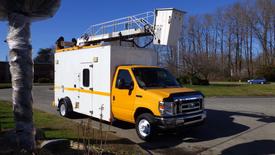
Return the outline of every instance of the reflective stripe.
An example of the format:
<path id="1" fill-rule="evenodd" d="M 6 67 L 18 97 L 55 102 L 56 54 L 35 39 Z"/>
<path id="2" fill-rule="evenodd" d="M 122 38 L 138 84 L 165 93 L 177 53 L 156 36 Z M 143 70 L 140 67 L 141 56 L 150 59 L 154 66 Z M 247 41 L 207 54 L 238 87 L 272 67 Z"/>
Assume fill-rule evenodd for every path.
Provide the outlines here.
<path id="1" fill-rule="evenodd" d="M 110 93 L 106 92 L 103 92 L 91 90 L 82 89 L 76 88 L 64 88 L 64 90 L 71 91 L 77 91 L 82 93 L 86 93 L 99 95 L 106 96 L 110 96 Z M 61 89 L 61 87 L 55 87 L 55 89 Z"/>
<path id="2" fill-rule="evenodd" d="M 54 86 L 54 90 L 61 89 L 61 87 L 59 86 Z"/>

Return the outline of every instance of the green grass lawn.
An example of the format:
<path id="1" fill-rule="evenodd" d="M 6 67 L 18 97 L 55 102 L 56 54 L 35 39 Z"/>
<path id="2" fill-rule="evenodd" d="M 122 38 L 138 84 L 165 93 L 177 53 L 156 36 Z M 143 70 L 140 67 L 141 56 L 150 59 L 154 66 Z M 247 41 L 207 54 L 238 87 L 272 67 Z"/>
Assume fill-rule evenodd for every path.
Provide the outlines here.
<path id="1" fill-rule="evenodd" d="M 11 88 L 11 83 L 0 83 L 0 89 Z"/>
<path id="2" fill-rule="evenodd" d="M 106 143 L 103 147 L 104 150 L 112 152 L 116 154 L 121 154 L 121 151 L 127 154 L 141 154 L 141 149 L 135 144 L 130 142 L 126 143 L 124 142 L 128 141 L 123 138 L 118 137 L 109 132 L 102 132 L 103 138 L 101 138 L 99 130 L 90 128 L 88 130 L 87 126 L 80 125 L 80 123 L 73 122 L 72 120 L 43 112 L 38 110 L 34 110 L 34 117 L 35 127 L 38 128 L 44 132 L 47 139 L 68 139 L 73 141 L 83 143 L 83 137 L 89 138 L 92 145 L 98 147 L 100 143 L 100 139 L 104 140 L 107 139 Z M 4 101 L 0 101 L 0 120 L 1 130 L 3 132 L 14 128 L 14 122 L 11 103 Z M 109 138 L 106 138 L 106 134 L 107 136 Z M 1 138 L 1 131 L 0 133 Z M 121 140 L 121 145 L 120 143 Z"/>
<path id="3" fill-rule="evenodd" d="M 35 126 L 45 131 L 46 137 L 50 139 L 55 138 L 67 138 L 71 139 L 76 138 L 77 135 L 75 131 L 76 131 L 77 127 L 77 123 L 71 122 L 70 120 L 40 111 L 36 110 L 34 110 L 34 118 Z M 0 121 L 2 129 L 3 130 L 7 130 L 13 128 L 14 128 L 14 122 L 13 118 L 12 107 L 10 102 L 0 101 Z"/>
<path id="4" fill-rule="evenodd" d="M 194 85 L 183 85 L 186 87 L 194 89 L 200 91 L 206 95 L 207 97 L 216 96 L 275 96 L 275 84 L 253 85 L 246 84 L 242 83 L 233 83 L 227 82 L 225 83 L 219 82 L 217 83 L 212 83 L 208 86 Z"/>

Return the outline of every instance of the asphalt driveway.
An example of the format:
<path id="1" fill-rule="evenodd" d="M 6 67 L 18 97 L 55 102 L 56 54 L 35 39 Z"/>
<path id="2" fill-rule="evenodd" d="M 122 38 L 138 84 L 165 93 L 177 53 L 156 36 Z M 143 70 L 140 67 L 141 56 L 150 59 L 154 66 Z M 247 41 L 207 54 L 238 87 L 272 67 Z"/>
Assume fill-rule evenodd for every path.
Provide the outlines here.
<path id="1" fill-rule="evenodd" d="M 245 97 L 241 98 L 227 97 L 221 98 L 206 98 L 206 108 L 208 113 L 208 117 L 205 125 L 197 128 L 187 128 L 177 133 L 171 132 L 167 132 L 156 137 L 154 141 L 150 143 L 145 142 L 139 139 L 137 136 L 133 125 L 125 123 L 118 123 L 111 127 L 111 131 L 118 136 L 126 138 L 133 142 L 138 144 L 150 154 L 275 154 L 275 98 L 255 97 Z M 57 114 L 56 109 L 52 108 L 50 105 L 53 100 L 53 90 L 48 86 L 35 86 L 33 90 L 34 102 L 34 108 L 42 110 L 51 113 Z M 0 100 L 11 100 L 11 89 L 0 89 Z M 94 127 L 99 126 L 95 120 Z M 105 124 L 104 127 L 107 129 L 109 125 Z"/>

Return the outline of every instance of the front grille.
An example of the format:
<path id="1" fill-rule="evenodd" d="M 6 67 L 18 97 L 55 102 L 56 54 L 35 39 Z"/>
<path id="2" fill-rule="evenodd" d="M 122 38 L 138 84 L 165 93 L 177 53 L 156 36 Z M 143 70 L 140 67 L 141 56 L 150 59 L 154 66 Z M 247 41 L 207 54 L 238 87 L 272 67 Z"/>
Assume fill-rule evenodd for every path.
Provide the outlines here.
<path id="1" fill-rule="evenodd" d="M 174 101 L 175 103 L 176 109 L 176 113 L 179 114 L 186 114 L 196 112 L 202 109 L 202 99 L 178 99 Z"/>

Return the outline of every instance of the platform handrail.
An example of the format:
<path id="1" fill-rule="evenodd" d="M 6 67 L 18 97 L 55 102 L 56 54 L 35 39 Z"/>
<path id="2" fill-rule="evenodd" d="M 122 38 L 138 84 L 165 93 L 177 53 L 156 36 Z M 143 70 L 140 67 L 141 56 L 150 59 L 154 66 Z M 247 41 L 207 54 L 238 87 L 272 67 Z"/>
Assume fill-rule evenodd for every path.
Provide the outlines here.
<path id="1" fill-rule="evenodd" d="M 129 16 L 113 20 L 97 24 L 91 25 L 85 32 L 82 36 L 82 37 L 86 37 L 88 36 L 90 37 L 98 35 L 102 35 L 111 33 L 118 32 L 125 30 L 133 29 L 144 29 L 144 26 L 147 25 L 151 26 L 151 28 L 154 24 L 155 18 L 155 14 L 153 11 L 149 11 L 149 12 L 142 13 L 131 16 Z"/>

